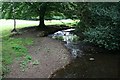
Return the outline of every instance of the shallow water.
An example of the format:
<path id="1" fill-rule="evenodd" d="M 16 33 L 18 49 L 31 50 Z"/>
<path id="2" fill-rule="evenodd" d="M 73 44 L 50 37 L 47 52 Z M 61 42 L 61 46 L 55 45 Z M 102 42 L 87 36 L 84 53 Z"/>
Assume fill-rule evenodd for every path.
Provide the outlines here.
<path id="1" fill-rule="evenodd" d="M 87 45 L 82 44 L 79 42 L 77 41 L 79 40 L 77 36 L 72 33 L 73 30 L 74 32 L 74 29 L 69 29 L 65 30 L 59 31 L 49 36 L 53 37 L 51 38 L 59 39 L 58 36 L 59 38 L 60 36 L 60 40 L 65 41 L 65 46 L 69 49 L 71 53 L 73 58 L 74 58 L 72 62 L 66 66 L 66 67 L 56 71 L 56 72 L 52 74 L 51 78 L 120 78 L 120 68 L 119 70 L 120 64 L 119 66 L 120 62 L 120 56 L 119 52 L 113 52 L 105 51 L 104 49 L 94 48 L 93 46 L 89 45 L 85 46 Z M 76 40 L 73 38 L 77 38 Z"/>
<path id="2" fill-rule="evenodd" d="M 75 59 L 75 60 L 68 65 L 63 69 L 61 69 L 55 72 L 52 76 L 52 78 L 116 78 L 120 77 L 119 63 L 118 65 L 120 57 L 117 56 L 119 55 L 116 55 L 112 54 L 114 55 L 109 54 L 111 55 L 105 54 L 107 55 L 101 54 L 102 55 L 97 54 L 99 55 L 91 55 L 94 56 L 95 60 L 94 61 L 90 61 L 89 58 L 92 56 L 83 56 L 80 58 Z"/>
<path id="3" fill-rule="evenodd" d="M 79 47 L 77 46 L 78 36 L 72 33 L 75 29 L 67 29 L 65 30 L 60 31 L 53 33 L 55 34 L 49 35 L 49 36 L 55 39 L 61 40 L 65 42 L 65 46 L 69 49 L 71 53 L 73 58 L 76 58 L 77 57 L 77 53 L 82 51 L 79 50 Z"/>

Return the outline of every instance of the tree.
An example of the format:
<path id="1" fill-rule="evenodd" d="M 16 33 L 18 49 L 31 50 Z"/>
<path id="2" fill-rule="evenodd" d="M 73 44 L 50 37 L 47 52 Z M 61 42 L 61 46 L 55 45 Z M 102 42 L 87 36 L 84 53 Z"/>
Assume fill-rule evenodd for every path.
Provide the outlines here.
<path id="1" fill-rule="evenodd" d="M 14 21 L 14 29 L 10 32 L 15 32 L 16 33 L 17 32 L 16 27 L 16 23 L 15 14 L 14 3 L 13 1 L 13 10 L 12 10 Z"/>
<path id="2" fill-rule="evenodd" d="M 53 12 L 51 11 L 62 13 L 66 15 L 68 18 L 68 16 L 70 17 L 72 16 L 68 15 L 68 11 L 72 10 L 74 10 L 75 4 L 73 3 L 67 3 L 69 2 L 65 3 L 62 3 L 58 2 L 60 3 L 52 2 L 53 3 L 49 2 L 18 2 L 20 3 L 16 2 L 15 4 L 16 18 L 20 19 L 19 18 L 25 19 L 26 17 L 27 19 L 30 18 L 34 18 L 39 17 L 40 22 L 38 28 L 38 29 L 40 28 L 44 28 L 46 27 L 44 23 L 45 14 L 46 15 L 50 15 L 49 13 Z M 13 18 L 11 17 L 12 15 L 11 10 L 12 12 L 12 7 L 13 7 L 10 2 L 8 3 L 4 3 L 3 6 L 2 10 L 3 14 L 2 16 L 5 18 Z M 73 12 L 75 11 L 71 11 Z"/>
<path id="3" fill-rule="evenodd" d="M 40 22 L 39 25 L 41 27 L 45 27 L 44 18 L 46 11 L 46 10 L 48 6 L 48 4 L 46 3 L 42 3 L 40 7 L 40 12 L 39 10 L 40 13 L 39 18 Z"/>
<path id="4" fill-rule="evenodd" d="M 81 12 L 80 19 L 81 21 L 79 26 L 78 24 L 77 31 L 80 32 L 82 28 L 82 32 L 85 36 L 84 42 L 85 41 L 90 42 L 100 46 L 101 47 L 105 47 L 106 49 L 113 50 L 120 49 L 120 26 L 119 28 L 120 24 L 120 3 L 118 2 L 116 3 L 84 3 L 83 6 L 79 7 L 79 8 L 78 12 L 79 11 Z"/>

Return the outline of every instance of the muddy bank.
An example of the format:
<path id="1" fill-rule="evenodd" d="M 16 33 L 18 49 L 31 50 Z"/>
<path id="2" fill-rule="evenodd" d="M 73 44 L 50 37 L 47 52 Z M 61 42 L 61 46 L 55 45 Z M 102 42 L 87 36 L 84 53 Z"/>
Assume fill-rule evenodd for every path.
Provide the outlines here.
<path id="1" fill-rule="evenodd" d="M 83 52 L 82 53 L 78 53 L 78 57 L 75 59 L 69 64 L 63 68 L 59 70 L 57 70 L 53 75 L 52 73 L 51 78 L 120 78 L 120 56 L 119 51 L 112 51 L 106 50 L 102 48 L 99 48 L 93 45 L 89 44 L 82 43 L 77 45 L 79 45 L 79 49 Z"/>
<path id="2" fill-rule="evenodd" d="M 29 53 L 29 54 L 32 58 L 33 61 L 37 60 L 40 63 L 36 65 L 33 65 L 31 62 L 27 64 L 27 69 L 26 67 L 25 71 L 22 71 L 20 67 L 20 63 L 22 60 L 22 58 L 18 60 L 16 59 L 15 59 L 13 64 L 10 66 L 11 70 L 11 72 L 4 77 L 7 78 L 49 78 L 52 73 L 68 64 L 69 64 L 70 60 L 71 62 L 71 57 L 69 52 L 64 45 L 62 41 L 60 41 L 47 37 L 42 37 L 38 36 L 39 32 L 42 32 L 40 31 L 36 31 L 36 30 L 32 28 L 28 28 L 26 29 L 22 29 L 22 34 L 18 35 L 14 35 L 15 38 L 33 38 L 34 42 L 34 44 L 30 46 L 27 46 Z M 60 29 L 55 29 L 58 30 Z"/>
<path id="3" fill-rule="evenodd" d="M 20 29 L 19 28 L 17 33 L 15 32 L 16 33 L 11 33 L 10 37 L 20 37 L 18 36 L 27 37 L 31 37 L 29 38 L 38 37 L 44 37 L 50 35 L 48 34 L 52 34 L 60 30 L 69 29 L 69 27 L 68 26 L 60 25 L 59 26 L 53 25 L 48 25 L 50 26 L 46 26 L 46 28 L 42 29 L 44 28 L 42 28 L 38 30 L 37 29 L 36 30 L 37 26 L 33 26 Z M 31 34 L 33 35 L 29 35 L 29 33 Z"/>
<path id="4" fill-rule="evenodd" d="M 23 32 L 25 34 L 15 36 L 24 38 L 27 37 L 31 37 L 35 39 L 35 44 L 31 46 L 27 47 L 29 48 L 30 55 L 34 56 L 33 57 L 33 59 L 38 59 L 40 60 L 43 67 L 39 67 L 41 66 L 40 64 L 38 67 L 34 67 L 30 64 L 29 63 L 29 68 L 27 72 L 23 73 L 22 73 L 18 70 L 14 75 L 15 69 L 19 66 L 16 66 L 16 62 L 13 66 L 14 66 L 13 71 L 9 76 L 10 77 L 15 77 L 13 76 L 22 77 L 28 77 L 28 76 L 31 78 L 35 77 L 36 78 L 44 78 L 48 77 L 53 78 L 120 78 L 120 68 L 119 70 L 120 62 L 120 56 L 119 51 L 112 51 L 106 50 L 102 48 L 98 48 L 98 47 L 94 45 L 89 43 L 85 43 L 78 40 L 76 43 L 76 38 L 78 37 L 74 36 L 74 34 L 69 32 L 69 30 L 74 30 L 72 29 L 60 31 L 58 30 L 60 29 L 56 29 L 52 31 L 50 31 L 51 35 L 54 31 L 59 31 L 51 36 L 54 36 L 52 37 L 42 37 L 40 36 L 42 31 L 35 31 L 34 29 L 26 30 L 27 29 L 23 30 Z M 55 40 L 58 39 L 60 40 Z M 19 63 L 18 61 L 17 64 Z M 72 56 L 72 60 L 71 58 Z M 26 74 L 27 76 L 25 76 Z M 29 76 L 33 76 L 31 77 Z M 55 38 L 56 37 L 58 38 Z M 52 39 L 53 38 L 55 39 Z M 34 74 L 35 73 L 37 74 Z"/>
<path id="5" fill-rule="evenodd" d="M 52 38 L 56 37 L 58 39 L 57 37 L 60 37 L 60 40 L 67 42 L 65 44 L 66 46 L 69 50 L 72 55 L 70 56 L 74 57 L 71 63 L 66 66 L 65 67 L 61 69 L 56 71 L 56 72 L 51 75 L 51 78 L 120 78 L 120 68 L 119 70 L 120 62 L 120 55 L 119 51 L 113 51 L 107 50 L 103 48 L 99 48 L 99 47 L 90 43 L 88 43 L 78 40 L 77 42 L 75 41 L 77 37 L 74 36 L 77 36 L 70 31 L 70 30 L 74 30 L 72 29 L 66 29 L 68 30 L 59 31 L 55 33 L 54 34 Z"/>

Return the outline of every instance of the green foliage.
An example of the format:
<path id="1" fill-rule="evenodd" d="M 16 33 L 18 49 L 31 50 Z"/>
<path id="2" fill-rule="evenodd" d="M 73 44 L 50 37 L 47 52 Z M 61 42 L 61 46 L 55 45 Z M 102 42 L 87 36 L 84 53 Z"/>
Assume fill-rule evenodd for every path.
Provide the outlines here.
<path id="1" fill-rule="evenodd" d="M 76 20 L 75 22 L 75 19 L 73 23 L 67 23 L 66 26 L 72 27 L 76 27 L 78 25 L 79 21 L 80 20 Z"/>
<path id="2" fill-rule="evenodd" d="M 56 2 L 58 3 L 54 2 L 13 2 L 15 3 L 9 2 L 4 2 L 2 5 L 2 18 L 4 18 L 8 19 L 13 18 L 13 13 L 15 10 L 15 18 L 18 19 L 39 19 L 40 14 L 40 12 L 41 14 L 40 9 L 44 8 L 42 9 L 46 8 L 45 17 L 46 18 L 53 18 L 55 16 L 62 16 L 60 17 L 65 18 L 65 16 L 70 18 L 74 17 L 72 16 L 74 15 L 69 13 L 73 13 L 76 6 L 74 3 L 66 2 L 65 3 L 59 2 L 60 3 Z"/>
<path id="3" fill-rule="evenodd" d="M 52 2 L 53 3 L 47 2 L 15 2 L 9 3 L 11 2 L 5 2 L 7 3 L 3 3 L 2 12 L 2 18 L 9 19 L 11 18 L 14 19 L 12 18 L 17 19 L 32 19 L 39 20 L 40 22 L 38 27 L 36 28 L 39 29 L 42 27 L 44 28 L 45 26 L 44 20 L 46 17 L 47 16 L 49 20 L 51 18 L 56 19 L 60 19 L 65 18 L 65 16 L 69 17 L 71 18 L 72 16 L 73 15 L 69 16 L 71 15 L 68 16 L 68 11 L 70 10 L 74 10 L 74 6 L 73 3 L 68 2 L 64 3 L 60 3 Z M 58 15 L 62 15 L 60 16 L 56 16 L 56 14 Z M 72 11 L 73 12 L 69 12 L 70 13 L 74 12 Z M 66 5 L 66 9 L 65 7 Z M 50 18 L 49 17 L 50 15 Z"/>
<path id="4" fill-rule="evenodd" d="M 51 11 L 50 12 L 46 14 L 45 19 L 52 20 L 53 19 L 57 19 L 55 20 L 59 19 L 57 20 L 64 19 L 66 18 L 64 14 L 59 12 Z"/>
<path id="5" fill-rule="evenodd" d="M 40 61 L 36 60 L 31 63 L 34 65 L 38 65 L 40 63 L 38 62 Z"/>
<path id="6" fill-rule="evenodd" d="M 95 44 L 99 44 L 100 47 L 104 45 L 104 47 L 110 50 L 113 49 L 119 49 L 120 44 L 119 43 L 119 34 L 115 34 L 117 33 L 115 31 L 111 31 L 113 30 L 108 27 L 104 28 L 106 27 L 97 27 L 95 28 L 91 28 L 87 31 L 84 32 L 84 34 L 86 37 L 86 39 L 84 41 L 90 42 Z M 117 29 L 116 31 L 118 31 Z"/>
<path id="7" fill-rule="evenodd" d="M 27 67 L 28 61 L 26 60 L 22 61 L 21 61 L 20 65 L 21 71 L 25 71 L 25 70 Z"/>
<path id="8" fill-rule="evenodd" d="M 80 16 L 81 21 L 79 25 L 79 27 L 77 27 L 77 31 L 79 32 L 83 32 L 83 33 L 85 36 L 85 41 L 91 42 L 95 44 L 98 44 L 99 46 L 103 46 L 108 49 L 111 50 L 115 49 L 119 49 L 120 45 L 120 27 L 119 29 L 120 23 L 119 24 L 120 20 L 120 3 L 85 3 L 82 8 L 81 7 L 79 11 L 83 11 L 81 13 L 81 18 Z"/>
<path id="9" fill-rule="evenodd" d="M 15 14 L 15 18 L 18 19 L 30 19 L 31 17 L 31 19 L 38 16 L 39 12 L 37 10 L 36 6 L 41 4 L 37 3 L 33 3 L 27 2 L 13 2 L 15 3 L 9 2 L 4 2 L 2 5 L 2 18 L 9 19 L 11 19 L 12 18 L 13 20 L 13 14 Z"/>
<path id="10" fill-rule="evenodd" d="M 31 60 L 32 60 L 32 58 L 29 54 L 28 56 L 27 54 L 26 59 Z"/>
<path id="11" fill-rule="evenodd" d="M 2 73 L 5 74 L 9 73 L 10 71 L 11 70 L 7 67 L 9 66 L 2 65 Z"/>
<path id="12" fill-rule="evenodd" d="M 55 36 L 54 38 L 57 40 L 64 40 L 63 36 Z"/>
<path id="13" fill-rule="evenodd" d="M 21 71 L 25 72 L 24 71 L 28 68 L 28 64 L 32 63 L 32 65 L 38 65 L 39 63 L 39 61 L 37 60 L 33 60 L 32 62 L 32 57 L 30 55 L 26 55 L 24 59 L 20 62 L 20 65 Z"/>
<path id="14" fill-rule="evenodd" d="M 73 40 L 71 41 L 75 42 L 79 41 L 79 37 L 75 35 L 73 36 Z"/>
<path id="15" fill-rule="evenodd" d="M 5 73 L 9 72 L 9 70 L 8 65 L 11 64 L 12 64 L 12 63 L 14 59 L 14 58 L 18 58 L 19 57 L 28 55 L 28 52 L 26 47 L 24 46 L 29 45 L 33 43 L 33 40 L 29 38 L 21 39 L 23 38 L 13 38 L 5 37 L 3 38 L 2 47 L 2 65 L 3 69 L 2 67 L 3 71 L 3 74 L 7 74 Z"/>
<path id="16" fill-rule="evenodd" d="M 26 55 L 24 60 L 22 62 L 21 60 L 20 67 L 22 71 L 26 71 L 24 70 L 29 66 L 27 66 L 30 61 L 31 63 L 32 57 L 30 55 Z"/>
<path id="17" fill-rule="evenodd" d="M 80 33 L 78 32 L 84 32 L 87 28 L 91 26 L 90 23 L 93 24 L 90 22 L 92 22 L 90 18 L 91 14 L 90 10 L 89 9 L 90 6 L 89 5 L 93 3 L 75 3 L 78 5 L 77 12 L 76 11 L 78 18 L 79 16 L 80 21 L 77 25 L 76 30 L 76 32 Z"/>

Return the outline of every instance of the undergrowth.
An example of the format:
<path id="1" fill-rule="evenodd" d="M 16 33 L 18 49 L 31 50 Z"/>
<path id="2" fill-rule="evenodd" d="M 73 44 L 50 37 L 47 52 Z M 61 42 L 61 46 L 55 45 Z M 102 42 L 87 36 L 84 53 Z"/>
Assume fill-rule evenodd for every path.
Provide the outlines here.
<path id="1" fill-rule="evenodd" d="M 4 75 L 10 72 L 10 70 L 8 66 L 8 65 L 12 64 L 15 58 L 19 58 L 20 57 L 29 55 L 28 52 L 27 48 L 26 47 L 27 45 L 31 45 L 33 42 L 34 41 L 30 38 L 23 38 L 25 39 L 21 38 L 16 38 L 4 37 L 2 43 L 2 71 L 3 71 L 2 75 Z"/>

